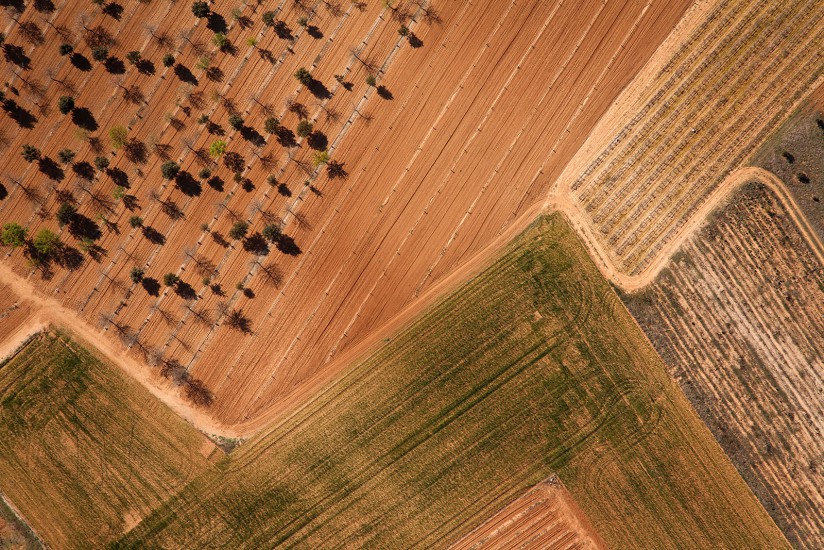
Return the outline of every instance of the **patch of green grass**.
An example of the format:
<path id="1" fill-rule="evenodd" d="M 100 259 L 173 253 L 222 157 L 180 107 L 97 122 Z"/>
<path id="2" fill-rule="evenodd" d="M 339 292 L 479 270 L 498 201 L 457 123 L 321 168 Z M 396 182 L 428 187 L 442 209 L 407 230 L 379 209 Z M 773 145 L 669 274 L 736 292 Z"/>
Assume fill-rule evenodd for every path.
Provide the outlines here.
<path id="1" fill-rule="evenodd" d="M 288 419 L 231 455 L 223 472 L 209 472 L 164 505 L 113 546 L 120 547 L 353 547 L 382 548 L 442 546 L 460 537 L 535 483 L 557 472 L 610 547 L 781 547 L 787 544 L 665 372 L 661 362 L 562 218 L 555 215 L 537 221 L 486 271 L 450 295 Z"/>
<path id="2" fill-rule="evenodd" d="M 50 333 L 36 336 L 0 369 L 0 488 L 50 546 L 88 548 L 120 536 L 131 526 L 180 489 L 209 465 L 201 454 L 206 439 L 161 404 L 144 388 L 113 367 L 103 363 L 64 334 Z"/>

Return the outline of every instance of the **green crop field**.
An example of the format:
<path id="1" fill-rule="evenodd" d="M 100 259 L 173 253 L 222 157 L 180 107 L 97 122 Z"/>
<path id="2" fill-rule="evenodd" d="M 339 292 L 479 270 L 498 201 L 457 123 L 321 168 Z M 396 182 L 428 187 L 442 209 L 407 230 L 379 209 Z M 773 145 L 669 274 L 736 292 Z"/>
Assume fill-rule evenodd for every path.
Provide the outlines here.
<path id="1" fill-rule="evenodd" d="M 609 546 L 651 548 L 679 547 L 778 548 L 788 545 L 667 374 L 658 357 L 564 220 L 557 214 L 538 221 L 488 269 L 448 297 L 289 418 L 252 443 L 242 447 L 151 514 L 115 547 L 368 547 L 375 548 L 443 546 L 463 535 L 527 488 L 557 472 Z"/>
<path id="2" fill-rule="evenodd" d="M 210 465 L 204 455 L 211 446 L 207 439 L 163 405 L 144 388 L 113 367 L 103 363 L 62 333 L 39 334 L 14 356 L 0 365 L 0 490 L 20 511 L 49 546 L 56 548 L 93 548 L 119 536 Z"/>

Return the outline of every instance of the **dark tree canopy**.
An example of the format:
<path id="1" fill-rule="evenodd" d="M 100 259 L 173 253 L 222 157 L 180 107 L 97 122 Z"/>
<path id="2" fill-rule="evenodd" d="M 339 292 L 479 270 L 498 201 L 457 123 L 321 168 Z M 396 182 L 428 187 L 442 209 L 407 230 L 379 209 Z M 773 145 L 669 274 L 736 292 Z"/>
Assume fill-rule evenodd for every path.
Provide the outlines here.
<path id="1" fill-rule="evenodd" d="M 210 11 L 208 3 L 204 1 L 195 1 L 192 5 L 192 12 L 195 17 L 201 18 L 205 18 L 210 15 Z"/>
<path id="2" fill-rule="evenodd" d="M 180 166 L 175 162 L 170 160 L 165 162 L 161 166 L 161 173 L 164 178 L 170 180 L 175 178 L 180 170 Z"/>
<path id="3" fill-rule="evenodd" d="M 59 111 L 63 114 L 67 114 L 73 110 L 75 106 L 75 100 L 70 96 L 61 96 L 58 100 L 58 107 Z"/>

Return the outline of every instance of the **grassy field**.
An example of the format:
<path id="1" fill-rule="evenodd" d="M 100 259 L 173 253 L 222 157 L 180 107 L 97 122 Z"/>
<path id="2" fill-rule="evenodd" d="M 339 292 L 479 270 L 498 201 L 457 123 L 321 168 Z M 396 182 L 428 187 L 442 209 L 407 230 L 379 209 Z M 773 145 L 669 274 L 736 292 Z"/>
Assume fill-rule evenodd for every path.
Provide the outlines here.
<path id="1" fill-rule="evenodd" d="M 438 547 L 454 541 L 553 472 L 557 472 L 609 547 L 672 548 L 676 547 L 779 548 L 788 545 L 665 371 L 662 363 L 562 218 L 555 214 L 536 223 L 491 267 L 447 298 L 336 383 L 266 435 L 236 451 L 157 510 L 114 547 L 368 547 Z"/>
<path id="2" fill-rule="evenodd" d="M 205 455 L 212 446 L 208 440 L 155 399 L 147 390 L 114 368 L 103 363 L 61 332 L 36 336 L 17 354 L 0 366 L 0 490 L 17 507 L 47 544 L 55 548 L 94 548 L 120 535 L 209 466 Z"/>

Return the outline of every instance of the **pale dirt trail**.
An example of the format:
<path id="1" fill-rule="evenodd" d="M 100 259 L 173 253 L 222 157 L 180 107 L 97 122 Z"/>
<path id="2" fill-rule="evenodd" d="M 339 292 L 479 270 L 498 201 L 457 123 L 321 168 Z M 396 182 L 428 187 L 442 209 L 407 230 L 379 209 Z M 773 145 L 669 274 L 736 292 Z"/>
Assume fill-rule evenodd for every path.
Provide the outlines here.
<path id="1" fill-rule="evenodd" d="M 205 433 L 232 437 L 236 437 L 234 430 L 221 425 L 204 412 L 194 408 L 181 398 L 169 384 L 164 384 L 150 373 L 149 368 L 128 357 L 123 349 L 116 349 L 115 345 L 98 330 L 89 325 L 74 312 L 64 307 L 55 299 L 45 296 L 36 290 L 32 284 L 12 271 L 6 264 L 0 263 L 0 282 L 8 286 L 23 301 L 28 302 L 32 311 L 27 322 L 0 344 L 0 358 L 13 353 L 30 335 L 50 325 L 54 325 L 66 330 L 74 337 L 87 343 L 92 351 L 96 350 L 144 386 L 156 397 L 187 421 Z"/>

